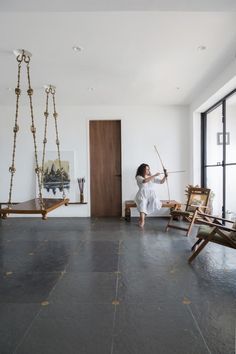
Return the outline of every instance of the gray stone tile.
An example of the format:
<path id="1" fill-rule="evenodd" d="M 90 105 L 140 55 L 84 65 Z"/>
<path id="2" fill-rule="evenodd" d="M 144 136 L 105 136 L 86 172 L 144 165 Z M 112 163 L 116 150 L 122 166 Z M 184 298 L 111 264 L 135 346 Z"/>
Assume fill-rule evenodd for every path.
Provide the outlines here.
<path id="1" fill-rule="evenodd" d="M 77 250 L 77 251 L 72 254 L 69 260 L 69 263 L 66 269 L 67 272 L 114 272 L 118 270 L 118 259 L 119 241 L 85 241 Z"/>
<path id="2" fill-rule="evenodd" d="M 206 345 L 185 306 L 177 302 L 175 303 L 168 303 L 160 305 L 156 304 L 122 304 L 117 307 L 113 347 L 113 354 L 141 354 L 145 353 L 152 354 L 160 353 L 171 354 L 210 354 Z"/>
<path id="3" fill-rule="evenodd" d="M 116 294 L 116 283 L 117 275 L 114 273 L 98 273 L 93 272 L 89 273 L 66 273 L 60 280 L 54 290 L 51 294 L 49 299 L 54 302 L 63 303 L 84 303 L 111 304 L 115 298 Z"/>
<path id="4" fill-rule="evenodd" d="M 29 327 L 33 320 L 40 310 L 41 306 L 37 304 L 16 304 L 0 303 L 0 354 L 8 354 L 13 353 L 15 349 L 18 344 L 22 339 L 28 327 Z"/>
<path id="5" fill-rule="evenodd" d="M 0 303 L 14 303 L 18 304 L 25 303 L 40 303 L 48 298 L 50 292 L 55 285 L 57 281 L 61 275 L 60 273 L 38 273 L 15 273 L 8 275 L 0 274 Z"/>
<path id="6" fill-rule="evenodd" d="M 16 354 L 66 354 L 73 354 L 77 353 L 84 354 L 94 353 L 101 354 L 111 354 L 112 330 L 113 326 L 114 306 L 110 305 L 92 304 L 81 304 L 69 303 L 57 304 L 50 303 L 47 308 L 44 308 L 34 323 L 28 334 L 19 347 Z"/>

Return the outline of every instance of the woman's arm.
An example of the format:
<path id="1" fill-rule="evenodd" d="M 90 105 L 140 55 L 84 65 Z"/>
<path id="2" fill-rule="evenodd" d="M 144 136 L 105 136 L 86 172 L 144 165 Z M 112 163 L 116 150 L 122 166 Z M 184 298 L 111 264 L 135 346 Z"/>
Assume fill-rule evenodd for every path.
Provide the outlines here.
<path id="1" fill-rule="evenodd" d="M 168 174 L 167 170 L 164 169 L 164 177 L 161 179 L 156 179 L 156 183 L 162 184 L 167 180 Z"/>
<path id="2" fill-rule="evenodd" d="M 148 183 L 150 181 L 156 179 L 154 178 L 158 176 L 161 174 L 157 172 L 156 174 L 149 176 L 148 176 L 143 179 L 143 183 Z"/>

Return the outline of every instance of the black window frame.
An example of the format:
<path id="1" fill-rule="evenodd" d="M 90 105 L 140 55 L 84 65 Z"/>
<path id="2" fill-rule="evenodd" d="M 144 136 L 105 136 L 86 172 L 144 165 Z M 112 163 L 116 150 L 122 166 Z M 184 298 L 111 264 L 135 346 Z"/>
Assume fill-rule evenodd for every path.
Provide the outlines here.
<path id="1" fill-rule="evenodd" d="M 225 139 L 226 127 L 226 103 L 227 99 L 231 97 L 232 95 L 236 94 L 236 88 L 226 95 L 205 111 L 201 113 L 201 187 L 206 188 L 206 170 L 207 166 L 206 161 L 207 152 L 206 149 L 207 143 L 206 139 L 207 127 L 207 115 L 218 107 L 222 105 L 222 112 L 223 134 L 223 153 L 222 158 L 223 158 L 222 162 L 223 174 L 223 194 L 222 217 L 225 218 L 226 210 L 225 211 L 226 199 L 226 166 L 231 164 L 226 164 L 226 143 Z"/>

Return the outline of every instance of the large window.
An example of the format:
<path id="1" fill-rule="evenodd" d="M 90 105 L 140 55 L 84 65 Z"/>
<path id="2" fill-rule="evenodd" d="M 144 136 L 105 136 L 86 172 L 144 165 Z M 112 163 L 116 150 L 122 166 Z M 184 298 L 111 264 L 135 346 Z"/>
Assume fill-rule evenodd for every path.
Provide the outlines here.
<path id="1" fill-rule="evenodd" d="M 212 211 L 214 215 L 221 215 L 228 218 L 236 218 L 236 134 L 236 89 L 202 114 L 202 185 L 211 189 L 213 193 L 213 198 Z"/>

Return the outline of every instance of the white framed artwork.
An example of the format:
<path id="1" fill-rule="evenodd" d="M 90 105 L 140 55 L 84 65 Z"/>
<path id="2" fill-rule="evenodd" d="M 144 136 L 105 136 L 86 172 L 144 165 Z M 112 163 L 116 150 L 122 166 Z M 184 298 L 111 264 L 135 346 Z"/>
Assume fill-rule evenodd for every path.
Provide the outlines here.
<path id="1" fill-rule="evenodd" d="M 42 186 L 42 192 L 43 198 L 52 198 L 57 199 L 63 197 L 63 189 L 65 194 L 66 198 L 69 198 L 71 202 L 75 202 L 75 187 L 74 166 L 75 160 L 73 151 L 61 151 L 60 154 L 61 165 L 63 180 L 63 187 L 62 186 L 62 180 L 60 170 L 58 155 L 57 151 L 46 151 L 45 155 L 44 166 L 44 170 Z M 38 152 L 39 160 L 39 165 L 42 166 L 42 152 Z"/>

